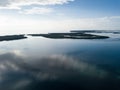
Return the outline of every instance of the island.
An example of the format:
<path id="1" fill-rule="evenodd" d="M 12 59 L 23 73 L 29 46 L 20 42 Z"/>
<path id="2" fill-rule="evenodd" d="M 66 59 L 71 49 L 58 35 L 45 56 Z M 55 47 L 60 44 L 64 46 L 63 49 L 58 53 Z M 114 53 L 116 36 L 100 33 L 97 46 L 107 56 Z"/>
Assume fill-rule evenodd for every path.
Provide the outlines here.
<path id="1" fill-rule="evenodd" d="M 109 33 L 116 34 L 120 34 L 120 30 L 73 30 L 69 32 L 73 32 L 74 34 L 74 32 L 79 33 Z"/>
<path id="2" fill-rule="evenodd" d="M 16 40 L 28 38 L 24 35 L 7 35 L 5 36 L 0 36 L 0 41 L 7 41 Z"/>
<path id="3" fill-rule="evenodd" d="M 110 38 L 108 36 L 104 36 L 92 34 L 90 34 L 83 32 L 70 32 L 66 33 L 55 33 L 41 34 L 29 34 L 27 35 L 34 36 L 41 36 L 46 38 L 59 39 L 103 39 Z"/>
<path id="4" fill-rule="evenodd" d="M 102 30 L 102 31 L 88 30 L 81 30 L 79 31 L 75 30 L 77 31 L 72 31 L 65 33 L 54 33 L 40 34 L 26 34 L 29 36 L 35 36 L 33 37 L 39 36 L 52 39 L 104 39 L 111 38 L 108 36 L 98 35 L 95 33 L 111 33 L 111 32 L 115 34 L 119 34 L 119 32 L 115 31 L 114 32 L 110 31 L 106 31 Z M 20 34 L 18 35 L 12 35 L 0 36 L 0 41 L 7 41 L 16 40 L 23 39 L 27 38 L 25 34 Z"/>

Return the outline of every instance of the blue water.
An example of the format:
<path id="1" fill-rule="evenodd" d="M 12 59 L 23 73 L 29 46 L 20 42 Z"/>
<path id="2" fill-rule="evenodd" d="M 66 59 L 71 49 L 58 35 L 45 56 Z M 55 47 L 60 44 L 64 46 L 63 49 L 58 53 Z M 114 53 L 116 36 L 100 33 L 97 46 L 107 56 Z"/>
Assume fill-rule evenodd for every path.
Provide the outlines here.
<path id="1" fill-rule="evenodd" d="M 6 41 L 0 42 L 0 90 L 68 90 L 66 89 L 73 90 L 105 90 L 109 89 L 114 90 L 120 90 L 120 39 L 119 35 L 114 37 L 113 38 L 113 34 L 110 39 L 92 40 L 86 40 L 82 39 L 78 40 L 66 39 L 50 39 L 39 37 L 30 37 L 29 35 L 28 39 L 19 40 L 11 41 Z"/>

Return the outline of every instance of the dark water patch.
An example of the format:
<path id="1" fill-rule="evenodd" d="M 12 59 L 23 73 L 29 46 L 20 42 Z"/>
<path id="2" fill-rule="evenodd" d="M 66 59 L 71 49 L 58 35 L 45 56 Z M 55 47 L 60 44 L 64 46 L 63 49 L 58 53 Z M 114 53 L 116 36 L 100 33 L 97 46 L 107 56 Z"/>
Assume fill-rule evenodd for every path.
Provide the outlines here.
<path id="1" fill-rule="evenodd" d="M 15 54 L 16 53 L 7 53 L 0 55 L 0 89 L 3 90 L 35 90 L 33 89 L 42 90 L 64 90 L 68 89 L 73 90 L 77 89 L 78 90 L 90 90 L 88 89 L 97 90 L 104 90 L 108 89 L 115 90 L 119 90 L 120 86 L 119 87 L 120 83 L 119 75 L 115 74 L 116 75 L 111 74 L 108 69 L 101 68 L 98 66 L 81 61 L 82 60 L 77 60 L 71 57 L 64 55 L 55 55 L 43 57 L 35 58 L 31 58 Z"/>

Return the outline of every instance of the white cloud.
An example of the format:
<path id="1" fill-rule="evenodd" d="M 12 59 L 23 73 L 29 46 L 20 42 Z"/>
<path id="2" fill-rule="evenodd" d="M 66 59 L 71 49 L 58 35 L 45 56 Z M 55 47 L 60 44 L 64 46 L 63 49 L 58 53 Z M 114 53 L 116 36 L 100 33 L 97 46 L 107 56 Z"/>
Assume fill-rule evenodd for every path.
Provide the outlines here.
<path id="1" fill-rule="evenodd" d="M 42 8 L 38 7 L 34 7 L 31 9 L 27 9 L 19 12 L 19 13 L 26 14 L 46 14 L 50 13 L 54 11 L 52 8 Z"/>
<path id="2" fill-rule="evenodd" d="M 95 18 L 88 18 L 74 19 L 64 20 L 58 23 L 61 24 L 59 25 L 58 24 L 54 25 L 58 28 L 60 28 L 60 26 L 61 25 L 64 25 L 62 26 L 63 28 L 62 29 L 66 28 L 68 30 L 74 29 L 72 30 L 77 29 L 78 30 L 79 29 L 88 30 L 92 29 L 90 30 L 120 30 L 120 16 L 111 16 L 113 17 L 109 17 Z"/>
<path id="3" fill-rule="evenodd" d="M 61 19 L 57 20 L 54 19 L 50 20 L 52 19 L 47 20 L 43 19 L 45 20 L 40 19 L 36 20 L 31 18 L 31 19 L 24 18 L 18 17 L 20 18 L 15 17 L 5 16 L 0 16 L 0 27 L 1 29 L 0 34 L 7 34 L 24 33 L 39 33 L 56 32 L 61 32 L 73 30 L 92 30 L 90 29 L 99 30 L 120 30 L 120 17 L 118 16 L 107 17 L 99 18 L 90 18 L 68 19 L 67 20 L 63 19 L 62 20 L 63 16 Z"/>
<path id="4" fill-rule="evenodd" d="M 41 6 L 46 5 L 52 5 L 61 4 L 61 5 L 65 3 L 67 3 L 71 1 L 75 1 L 73 0 L 0 0 L 0 5 L 1 9 L 20 9 L 22 5 L 23 6 L 36 5 L 43 5 Z"/>

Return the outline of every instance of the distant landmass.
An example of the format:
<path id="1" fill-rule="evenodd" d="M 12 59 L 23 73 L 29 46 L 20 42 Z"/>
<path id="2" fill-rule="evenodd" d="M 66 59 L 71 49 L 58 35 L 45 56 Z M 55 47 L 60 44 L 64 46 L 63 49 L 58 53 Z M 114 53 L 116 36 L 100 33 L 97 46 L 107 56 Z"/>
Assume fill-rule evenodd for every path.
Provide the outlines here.
<path id="1" fill-rule="evenodd" d="M 84 33 L 107 33 L 120 34 L 120 30 L 71 30 L 73 31 L 69 31 L 71 32 Z"/>
<path id="2" fill-rule="evenodd" d="M 28 34 L 26 35 L 33 36 L 39 36 L 47 38 L 56 39 L 104 39 L 111 38 L 109 36 L 97 35 L 97 33 L 109 33 L 116 34 L 120 34 L 120 31 L 119 30 L 115 31 L 117 30 L 73 30 L 67 33 L 54 33 L 40 34 Z M 25 39 L 28 37 L 24 35 L 26 34 L 21 34 L 19 35 L 12 35 L 0 36 L 0 41 L 9 41 L 14 40 Z"/>
<path id="3" fill-rule="evenodd" d="M 94 31 L 70 31 L 72 32 L 64 33 L 55 33 L 41 34 L 30 34 L 28 35 L 35 36 L 41 36 L 46 38 L 59 39 L 103 39 L 110 38 L 108 36 L 104 36 L 100 35 L 90 34 L 90 32 L 96 32 Z M 86 32 L 87 32 L 87 33 L 86 34 Z M 89 32 L 89 33 L 88 34 L 88 32 Z"/>
<path id="4" fill-rule="evenodd" d="M 0 36 L 0 41 L 7 41 L 16 40 L 28 38 L 24 36 L 26 35 L 7 35 L 5 36 Z"/>

